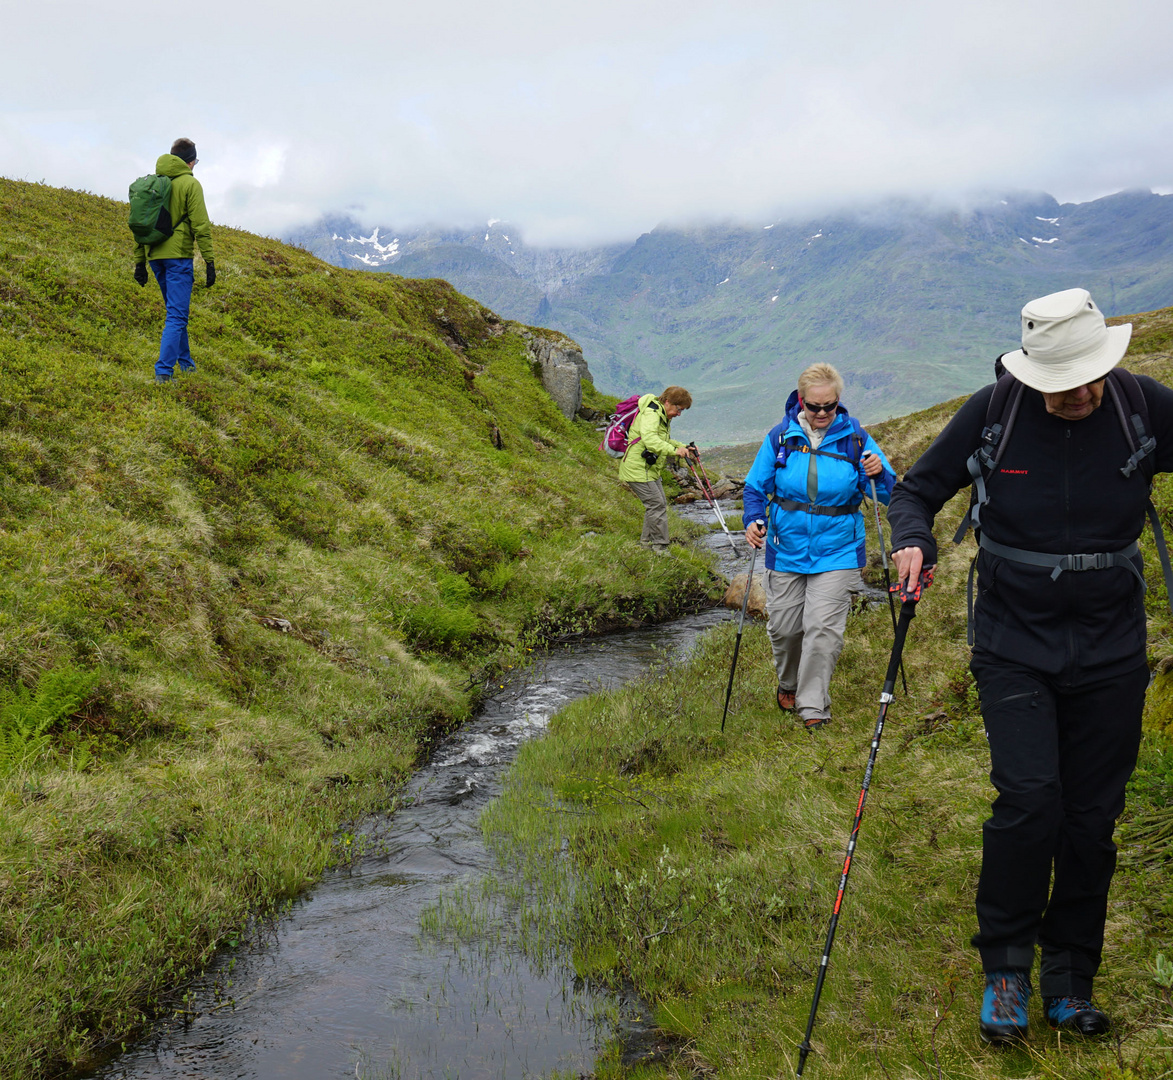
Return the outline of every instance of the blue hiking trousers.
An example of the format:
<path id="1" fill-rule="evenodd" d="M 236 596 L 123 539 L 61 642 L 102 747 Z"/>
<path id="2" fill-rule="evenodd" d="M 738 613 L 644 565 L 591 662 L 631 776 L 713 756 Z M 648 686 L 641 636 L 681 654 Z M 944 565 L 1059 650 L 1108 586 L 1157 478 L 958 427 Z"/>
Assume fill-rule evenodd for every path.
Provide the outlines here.
<path id="1" fill-rule="evenodd" d="M 156 379 L 166 380 L 172 378 L 177 362 L 181 371 L 193 371 L 195 366 L 190 353 L 187 328 L 193 284 L 193 258 L 174 258 L 150 260 L 150 265 L 163 296 L 166 312 L 158 360 L 155 366 Z"/>

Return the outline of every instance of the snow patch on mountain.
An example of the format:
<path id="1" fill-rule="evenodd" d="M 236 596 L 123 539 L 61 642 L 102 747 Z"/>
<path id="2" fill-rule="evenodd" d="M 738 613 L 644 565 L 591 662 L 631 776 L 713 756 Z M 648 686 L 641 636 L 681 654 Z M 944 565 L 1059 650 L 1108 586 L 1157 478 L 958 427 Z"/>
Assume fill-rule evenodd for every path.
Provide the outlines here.
<path id="1" fill-rule="evenodd" d="M 400 253 L 398 236 L 385 245 L 379 242 L 380 227 L 375 226 L 370 236 L 355 236 L 351 233 L 344 237 L 336 233 L 331 234 L 333 241 L 345 244 L 357 244 L 369 249 L 358 252 L 348 251 L 342 252 L 346 257 L 360 262 L 369 267 L 377 267 L 385 265 L 398 257 Z"/>

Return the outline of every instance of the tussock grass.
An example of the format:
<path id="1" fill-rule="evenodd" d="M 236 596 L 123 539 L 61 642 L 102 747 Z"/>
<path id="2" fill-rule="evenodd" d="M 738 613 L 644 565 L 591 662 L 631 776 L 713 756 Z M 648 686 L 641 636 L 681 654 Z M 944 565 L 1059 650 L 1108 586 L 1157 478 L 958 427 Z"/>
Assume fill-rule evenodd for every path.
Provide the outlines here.
<path id="1" fill-rule="evenodd" d="M 590 423 L 565 419 L 539 385 L 523 332 L 440 282 L 332 269 L 304 252 L 235 230 L 217 229 L 217 287 L 195 290 L 190 331 L 198 371 L 161 387 L 152 382 L 163 312 L 157 289 L 133 283 L 124 203 L 0 179 L 0 699 L 34 695 L 53 671 L 76 670 L 89 682 L 84 696 L 30 734 L 0 768 L 0 1076 L 54 1076 L 131 1035 L 146 1017 L 180 1005 L 185 980 L 253 915 L 273 910 L 308 886 L 335 857 L 333 837 L 354 816 L 392 803 L 396 787 L 444 729 L 466 717 L 495 671 L 551 636 L 663 618 L 708 596 L 712 579 L 706 561 L 681 547 L 678 559 L 654 559 L 637 545 L 643 507 L 621 487 Z M 587 404 L 608 404 L 588 385 Z"/>
<path id="2" fill-rule="evenodd" d="M 810 734 L 773 704 L 774 675 L 764 626 L 749 626 L 743 639 L 729 723 L 721 735 L 720 717 L 735 629 L 732 623 L 707 634 L 692 658 L 656 677 L 575 703 L 555 718 L 547 738 L 524 747 L 501 800 L 486 811 L 483 828 L 502 859 L 519 867 L 531 889 L 525 902 L 548 950 L 559 940 L 579 974 L 620 986 L 629 980 L 649 1004 L 673 1048 L 659 1063 L 624 1069 L 616 1046 L 598 1062 L 597 1077 L 775 1077 L 793 1074 L 875 722 L 892 633 L 886 608 L 873 606 L 853 613 L 832 687 L 834 723 Z M 1147 708 L 1145 742 L 1120 831 L 1121 859 L 1110 900 L 1105 956 L 1096 994 L 1117 1022 L 1113 1039 L 1082 1041 L 1046 1029 L 1037 996 L 1032 1000 L 1030 1045 L 1004 1051 L 987 1050 L 976 1035 L 982 983 L 978 953 L 967 944 L 976 929 L 973 902 L 981 856 L 981 828 L 991 797 L 989 761 L 965 646 L 965 578 L 974 543 L 948 543 L 968 497 L 963 492 L 939 516 L 940 563 L 936 583 L 919 606 L 904 656 L 910 690 L 890 707 L 805 1074 L 813 1077 L 1092 1078 L 1096 1080 L 1156 1080 L 1173 1072 L 1173 969 L 1169 963 L 1173 830 L 1169 612 L 1148 539 L 1150 657 L 1157 674 Z M 882 445 L 906 469 L 954 410 L 956 402 L 875 427 Z M 1169 357 L 1143 351 L 1144 333 L 1130 365 L 1168 380 Z M 1162 478 L 1153 495 L 1168 531 L 1173 491 Z"/>

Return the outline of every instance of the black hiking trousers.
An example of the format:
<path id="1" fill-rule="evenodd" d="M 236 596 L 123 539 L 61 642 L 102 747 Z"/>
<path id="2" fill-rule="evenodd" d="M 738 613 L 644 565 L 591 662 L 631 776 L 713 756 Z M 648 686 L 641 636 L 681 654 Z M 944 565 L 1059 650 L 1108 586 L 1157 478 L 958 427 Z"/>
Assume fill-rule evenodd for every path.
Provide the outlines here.
<path id="1" fill-rule="evenodd" d="M 1115 821 L 1123 810 L 1126 784 L 1136 764 L 1141 734 L 1141 717 L 1149 674 L 1143 653 L 1132 666 L 1113 665 L 1111 674 L 1091 669 L 1068 680 L 977 651 L 971 659 L 991 754 L 991 779 L 998 793 L 983 829 L 983 858 L 976 903 L 979 932 L 973 939 L 986 972 L 1007 968 L 1031 969 L 1036 942 L 1042 949 L 1038 988 L 1043 996 L 1091 997 L 1092 981 L 1100 965 L 1109 888 L 1116 864 Z"/>

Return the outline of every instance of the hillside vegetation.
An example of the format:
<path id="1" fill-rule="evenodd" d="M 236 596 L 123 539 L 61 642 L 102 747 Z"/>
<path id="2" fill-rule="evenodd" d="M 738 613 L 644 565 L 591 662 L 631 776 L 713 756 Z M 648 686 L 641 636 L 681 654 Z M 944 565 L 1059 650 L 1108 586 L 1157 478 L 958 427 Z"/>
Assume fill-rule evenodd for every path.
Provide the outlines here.
<path id="1" fill-rule="evenodd" d="M 618 987 L 631 985 L 651 1007 L 663 1037 L 655 1054 L 632 1066 L 617 1042 L 596 1068 L 599 1078 L 792 1077 L 876 721 L 893 632 L 886 603 L 854 609 L 832 686 L 833 722 L 813 734 L 774 707 L 775 674 L 764 626 L 745 628 L 727 727 L 720 720 L 736 627 L 731 623 L 706 636 L 694 656 L 655 678 L 579 701 L 555 718 L 548 737 L 523 748 L 504 797 L 485 814 L 484 829 L 504 859 L 519 866 L 530 891 L 489 897 L 490 903 L 519 909 L 523 943 L 536 952 L 571 959 L 578 974 Z M 1142 538 L 1148 572 L 1149 658 L 1155 676 L 1146 705 L 1146 734 L 1118 834 L 1119 866 L 1110 897 L 1104 959 L 1095 997 L 1116 1022 L 1111 1038 L 1084 1040 L 1047 1029 L 1037 994 L 1030 999 L 1031 1039 L 1023 1047 L 993 1051 L 979 1041 L 977 1023 L 983 982 L 978 954 L 970 945 L 983 822 L 990 810 L 989 757 L 965 642 L 965 579 L 975 544 L 949 542 L 969 495 L 963 491 L 938 516 L 941 561 L 935 583 L 920 602 L 904 654 L 909 688 L 890 705 L 804 1076 L 815 1078 L 962 1080 L 1160 1080 L 1173 1069 L 1173 642 L 1165 589 L 1148 531 Z M 901 471 L 913 463 L 960 403 L 956 401 L 870 429 Z M 1173 377 L 1173 308 L 1132 318 L 1136 331 L 1128 366 L 1169 382 Z M 1168 536 L 1173 522 L 1173 477 L 1155 483 L 1154 499 Z M 460 938 L 463 912 L 486 901 L 467 895 L 447 906 L 450 935 Z M 874 540 L 870 579 L 881 580 Z"/>
<path id="2" fill-rule="evenodd" d="M 158 289 L 134 285 L 125 203 L 0 179 L 0 1002 L 0 1076 L 52 1076 L 131 1035 L 146 1016 L 178 1004 L 185 980 L 246 918 L 294 897 L 349 848 L 345 822 L 362 812 L 390 807 L 397 786 L 439 732 L 464 718 L 496 671 L 518 664 L 547 637 L 664 617 L 707 596 L 712 578 L 699 556 L 653 559 L 637 543 L 643 508 L 619 486 L 590 423 L 565 420 L 542 389 L 519 329 L 442 283 L 338 270 L 295 248 L 239 231 L 216 228 L 217 286 L 195 291 L 190 333 L 198 372 L 158 387 L 152 373 L 163 314 Z"/>

